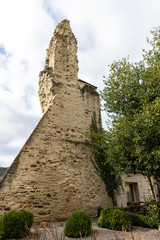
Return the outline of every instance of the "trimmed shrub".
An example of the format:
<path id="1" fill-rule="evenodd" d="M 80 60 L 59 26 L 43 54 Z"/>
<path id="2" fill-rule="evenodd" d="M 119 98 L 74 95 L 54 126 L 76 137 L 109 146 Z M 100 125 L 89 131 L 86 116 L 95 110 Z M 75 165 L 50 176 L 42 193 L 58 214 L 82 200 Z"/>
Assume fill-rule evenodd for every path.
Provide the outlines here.
<path id="1" fill-rule="evenodd" d="M 87 213 L 83 211 L 76 211 L 78 212 L 73 212 L 71 216 L 68 219 L 65 226 L 64 232 L 66 236 L 75 238 L 87 236 L 91 234 L 91 220 Z"/>
<path id="2" fill-rule="evenodd" d="M 152 225 L 150 216 L 146 216 L 139 214 L 135 213 L 137 214 L 130 214 L 130 215 L 132 219 L 132 224 L 135 226 L 139 226 L 153 228 L 157 228 L 157 224 L 153 224 Z"/>
<path id="3" fill-rule="evenodd" d="M 97 223 L 100 227 L 105 228 L 116 230 L 121 230 L 119 231 L 125 230 L 129 230 L 132 224 L 132 220 L 130 214 L 127 213 L 121 210 L 117 207 L 110 207 L 102 210 L 99 218 Z"/>
<path id="4" fill-rule="evenodd" d="M 18 212 L 14 211 L 9 211 L 11 212 L 4 213 L 0 220 L 0 239 L 2 240 L 14 238 L 14 239 L 18 239 L 24 237 L 26 234 L 26 225 L 29 229 L 32 226 L 33 222 L 33 215 L 31 212 L 23 210 L 23 211 Z"/>
<path id="5" fill-rule="evenodd" d="M 148 227 L 147 222 L 148 216 L 144 216 L 136 213 L 134 214 L 130 214 L 132 219 L 132 223 L 135 227 L 136 226 Z"/>

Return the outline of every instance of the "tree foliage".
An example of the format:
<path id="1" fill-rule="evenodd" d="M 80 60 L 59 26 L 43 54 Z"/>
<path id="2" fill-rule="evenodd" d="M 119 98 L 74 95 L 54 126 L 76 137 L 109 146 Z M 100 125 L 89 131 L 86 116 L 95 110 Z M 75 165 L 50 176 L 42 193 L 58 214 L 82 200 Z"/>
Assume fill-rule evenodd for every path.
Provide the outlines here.
<path id="1" fill-rule="evenodd" d="M 105 102 L 104 107 L 109 114 L 112 120 L 112 125 L 109 129 L 110 134 L 109 149 L 109 158 L 113 164 L 120 173 L 135 173 L 137 170 L 149 178 L 153 176 L 158 180 L 160 180 L 160 28 L 156 28 L 151 32 L 153 36 L 153 40 L 146 40 L 151 46 L 149 50 L 143 50 L 142 59 L 141 61 L 134 63 L 130 63 L 128 58 L 124 58 L 119 62 L 114 61 L 110 68 L 109 78 L 104 79 L 105 87 L 101 94 L 102 98 Z"/>
<path id="2" fill-rule="evenodd" d="M 153 41 L 146 40 L 151 45 L 151 49 L 147 51 L 143 50 L 142 58 L 143 58 L 140 62 L 134 63 L 130 63 L 128 58 L 124 58 L 120 61 L 116 62 L 115 60 L 110 67 L 110 73 L 108 78 L 104 80 L 105 86 L 104 90 L 102 92 L 102 97 L 105 101 L 105 108 L 108 112 L 113 113 L 117 115 L 126 115 L 133 114 L 141 109 L 143 105 L 153 101 L 158 97 L 160 97 L 160 86 L 159 82 L 160 76 L 160 28 L 156 28 L 155 30 L 150 32 L 153 34 Z"/>

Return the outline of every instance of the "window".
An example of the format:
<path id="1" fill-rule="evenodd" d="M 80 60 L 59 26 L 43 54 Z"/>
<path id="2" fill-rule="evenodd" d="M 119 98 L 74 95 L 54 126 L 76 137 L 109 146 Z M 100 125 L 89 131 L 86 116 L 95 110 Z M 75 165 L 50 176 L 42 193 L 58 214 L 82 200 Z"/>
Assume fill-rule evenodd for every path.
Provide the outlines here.
<path id="1" fill-rule="evenodd" d="M 127 203 L 130 202 L 139 202 L 139 198 L 138 185 L 137 183 L 125 183 L 125 189 L 126 193 Z"/>

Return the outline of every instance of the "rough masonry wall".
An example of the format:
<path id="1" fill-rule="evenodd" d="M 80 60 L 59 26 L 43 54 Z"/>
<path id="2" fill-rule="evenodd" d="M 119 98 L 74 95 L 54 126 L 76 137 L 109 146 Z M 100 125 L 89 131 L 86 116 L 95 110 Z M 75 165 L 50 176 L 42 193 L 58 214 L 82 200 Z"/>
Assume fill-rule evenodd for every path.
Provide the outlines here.
<path id="1" fill-rule="evenodd" d="M 40 74 L 39 87 L 40 85 L 39 93 L 42 109 L 44 115 L 6 174 L 0 185 L 0 208 L 1 212 L 14 209 L 19 210 L 24 208 L 28 208 L 35 214 L 35 221 L 41 221 L 66 219 L 74 210 L 86 210 L 92 216 L 96 216 L 98 207 L 106 207 L 112 205 L 111 199 L 107 197 L 104 184 L 96 172 L 91 160 L 94 159 L 93 150 L 88 143 L 88 138 L 86 134 L 89 130 L 92 115 L 95 110 L 98 118 L 100 108 L 99 97 L 95 87 L 82 81 L 77 79 L 78 66 L 75 53 L 77 48 L 75 38 L 70 29 L 69 22 L 65 20 L 56 28 L 54 37 L 51 41 L 46 60 L 47 62 L 45 69 Z M 66 42 L 70 45 L 65 46 Z"/>
<path id="2" fill-rule="evenodd" d="M 93 158 L 92 148 L 85 142 L 86 138 L 82 129 L 90 119 L 92 114 L 89 110 L 92 103 L 96 107 L 96 103 L 92 102 L 90 93 L 81 93 L 81 90 L 77 89 L 77 93 L 72 91 L 71 95 L 66 94 L 63 98 L 59 97 L 55 98 L 54 104 L 49 108 L 24 146 L 3 180 L 0 189 L 1 210 L 5 210 L 14 209 L 19 210 L 24 208 L 28 208 L 34 212 L 36 221 L 55 220 L 66 219 L 73 211 L 82 209 L 87 211 L 92 216 L 96 216 L 98 207 L 104 207 L 112 205 L 111 201 L 107 196 L 104 185 L 96 173 L 90 159 Z M 68 114 L 71 110 L 72 114 Z M 72 101 L 74 98 L 74 105 Z"/>

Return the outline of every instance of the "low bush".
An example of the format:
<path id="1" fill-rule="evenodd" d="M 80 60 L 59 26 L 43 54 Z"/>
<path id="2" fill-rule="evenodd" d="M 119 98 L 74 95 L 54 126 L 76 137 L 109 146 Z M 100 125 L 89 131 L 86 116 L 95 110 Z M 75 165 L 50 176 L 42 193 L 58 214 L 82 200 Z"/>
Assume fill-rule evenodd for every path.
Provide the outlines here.
<path id="1" fill-rule="evenodd" d="M 68 219 L 65 226 L 64 232 L 66 236 L 75 238 L 87 236 L 91 234 L 91 220 L 87 213 L 83 211 L 79 211 L 72 213 L 72 214 Z"/>
<path id="2" fill-rule="evenodd" d="M 0 220 L 0 238 L 1 240 L 10 239 L 12 238 L 17 239 L 21 238 L 26 235 L 26 225 L 29 229 L 32 226 L 33 222 L 33 215 L 31 212 L 23 210 L 24 211 L 17 212 L 15 211 L 11 211 L 3 214 Z"/>
<path id="3" fill-rule="evenodd" d="M 130 214 L 127 213 L 121 210 L 117 207 L 110 207 L 102 210 L 99 218 L 97 223 L 100 227 L 105 228 L 116 230 L 121 230 L 119 231 L 125 230 L 129 230 L 132 224 L 132 220 Z"/>
<path id="4" fill-rule="evenodd" d="M 149 216 L 145 216 L 140 214 L 134 213 L 136 214 L 130 214 L 132 219 L 132 224 L 135 226 L 139 226 L 153 228 L 157 228 L 157 224 L 153 224 L 151 220 L 151 217 Z"/>
<path id="5" fill-rule="evenodd" d="M 148 221 L 149 216 L 144 216 L 140 214 L 136 213 L 132 213 L 134 214 L 130 214 L 132 219 L 132 224 L 135 226 L 150 227 Z"/>

